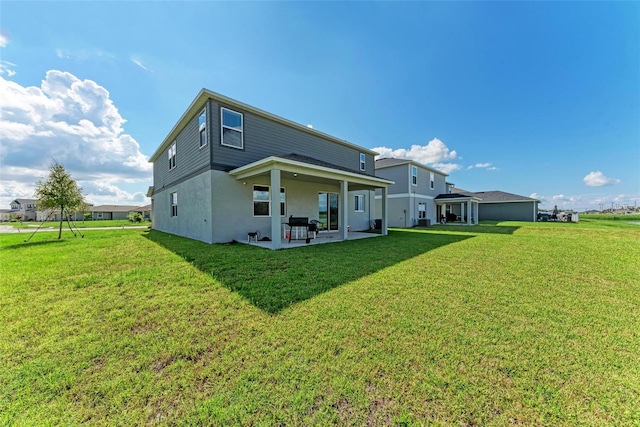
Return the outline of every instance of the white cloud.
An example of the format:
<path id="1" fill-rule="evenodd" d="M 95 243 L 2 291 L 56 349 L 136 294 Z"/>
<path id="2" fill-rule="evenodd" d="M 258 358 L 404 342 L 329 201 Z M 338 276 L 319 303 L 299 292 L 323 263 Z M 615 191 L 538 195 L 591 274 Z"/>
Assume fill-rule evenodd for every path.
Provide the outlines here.
<path id="1" fill-rule="evenodd" d="M 595 187 L 615 185 L 621 182 L 619 179 L 615 179 L 606 177 L 601 171 L 594 171 L 596 172 L 591 172 L 583 178 L 583 182 L 590 187 Z"/>
<path id="2" fill-rule="evenodd" d="M 0 157 L 2 167 L 0 201 L 3 209 L 7 198 L 32 197 L 35 182 L 48 174 L 48 168 L 53 160 L 60 162 L 84 188 L 88 199 L 115 204 L 127 204 L 132 201 L 146 202 L 141 192 L 122 189 L 133 184 L 142 191 L 151 183 L 152 167 L 146 155 L 140 152 L 140 146 L 133 137 L 125 132 L 123 127 L 126 121 L 119 113 L 105 88 L 90 80 L 80 80 L 71 73 L 54 70 L 49 70 L 40 86 L 27 87 L 0 77 L 0 97 L 3 101 L 3 107 L 0 113 L 0 138 L 3 142 Z"/>
<path id="3" fill-rule="evenodd" d="M 10 40 L 10 34 L 4 29 L 0 29 L 0 47 L 5 47 L 9 44 Z"/>
<path id="4" fill-rule="evenodd" d="M 146 71 L 151 71 L 148 67 L 143 64 L 142 61 L 134 57 L 131 57 L 131 62 L 140 68 Z"/>
<path id="5" fill-rule="evenodd" d="M 385 147 L 377 147 L 372 149 L 380 154 L 377 158 L 397 158 L 414 160 L 421 163 L 430 164 L 446 161 L 453 160 L 457 157 L 456 151 L 450 151 L 448 147 L 440 140 L 438 138 L 434 138 L 425 145 L 412 145 L 410 149 L 392 149 Z"/>
<path id="6" fill-rule="evenodd" d="M 467 167 L 467 170 L 470 170 L 474 168 L 484 169 L 492 171 L 494 170 L 498 170 L 498 168 L 494 166 L 492 166 L 492 163 L 487 163 L 489 162 L 485 163 L 476 163 L 475 165 L 471 165 Z"/>
<path id="7" fill-rule="evenodd" d="M 380 154 L 376 158 L 395 158 L 412 160 L 429 165 L 447 174 L 462 167 L 458 164 L 447 162 L 457 158 L 457 154 L 455 150 L 451 151 L 440 139 L 434 138 L 425 145 L 413 145 L 408 150 L 403 148 L 397 149 L 393 149 L 385 147 L 377 147 L 372 149 Z"/>
<path id="8" fill-rule="evenodd" d="M 4 75 L 5 74 L 9 77 L 15 76 L 16 72 L 13 68 L 17 65 L 8 61 L 0 59 L 0 75 Z"/>
<path id="9" fill-rule="evenodd" d="M 55 50 L 57 58 L 82 61 L 93 60 L 108 61 L 112 61 L 116 59 L 116 56 L 108 52 L 98 48 L 87 48 L 71 50 L 69 49 L 61 49 L 59 48 Z"/>
<path id="10" fill-rule="evenodd" d="M 446 174 L 449 174 L 454 171 L 461 169 L 461 165 L 453 163 L 434 163 L 430 165 L 435 169 L 440 171 Z"/>
<path id="11" fill-rule="evenodd" d="M 544 196 L 540 195 L 539 194 L 534 192 L 535 193 L 530 194 L 529 197 L 535 199 L 539 200 L 539 201 L 543 202 L 547 199 Z"/>

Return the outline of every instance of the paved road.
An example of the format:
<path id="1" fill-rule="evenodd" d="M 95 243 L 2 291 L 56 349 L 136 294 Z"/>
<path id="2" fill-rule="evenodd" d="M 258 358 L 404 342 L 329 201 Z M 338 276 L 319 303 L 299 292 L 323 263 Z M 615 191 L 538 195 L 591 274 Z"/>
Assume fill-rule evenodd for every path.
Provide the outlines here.
<path id="1" fill-rule="evenodd" d="M 33 233 L 36 229 L 36 227 L 26 228 L 16 228 L 9 226 L 4 226 L 0 225 L 0 233 Z M 145 229 L 149 226 L 128 226 L 126 227 L 101 227 L 81 228 L 77 229 L 80 231 L 91 230 L 103 230 L 126 229 Z M 44 227 L 36 230 L 41 232 L 48 231 L 57 231 L 60 227 Z M 63 226 L 63 231 L 69 231 L 68 226 Z"/>

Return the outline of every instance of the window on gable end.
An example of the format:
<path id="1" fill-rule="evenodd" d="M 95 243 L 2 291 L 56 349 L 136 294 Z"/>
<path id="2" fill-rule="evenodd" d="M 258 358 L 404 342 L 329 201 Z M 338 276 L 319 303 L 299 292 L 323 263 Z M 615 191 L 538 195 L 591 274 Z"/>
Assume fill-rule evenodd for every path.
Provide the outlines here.
<path id="1" fill-rule="evenodd" d="M 243 123 L 243 114 L 221 107 L 221 145 L 232 147 L 234 148 L 243 149 L 244 136 Z"/>
<path id="2" fill-rule="evenodd" d="M 364 153 L 360 153 L 360 171 L 365 171 L 366 169 L 366 156 Z"/>
<path id="3" fill-rule="evenodd" d="M 199 129 L 200 147 L 203 147 L 207 145 L 207 128 L 206 124 L 207 120 L 206 115 L 206 107 L 201 113 L 199 117 Z"/>
<path id="4" fill-rule="evenodd" d="M 432 191 L 435 187 L 435 176 L 433 172 L 430 172 L 430 189 L 432 189 Z"/>
<path id="5" fill-rule="evenodd" d="M 174 140 L 174 142 L 170 147 L 168 151 L 168 156 L 169 170 L 175 169 L 176 165 L 176 143 Z"/>
<path id="6" fill-rule="evenodd" d="M 417 185 L 418 177 L 418 170 L 416 166 L 412 166 L 411 168 L 412 174 L 412 185 Z"/>

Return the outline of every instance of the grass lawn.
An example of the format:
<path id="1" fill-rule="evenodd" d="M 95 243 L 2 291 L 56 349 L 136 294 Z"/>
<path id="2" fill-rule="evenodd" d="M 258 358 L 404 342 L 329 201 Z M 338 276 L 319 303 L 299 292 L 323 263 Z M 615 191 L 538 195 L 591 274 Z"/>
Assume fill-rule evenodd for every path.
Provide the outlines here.
<path id="1" fill-rule="evenodd" d="M 21 234 L 0 234 L 0 425 L 137 425 L 141 424 L 202 425 L 423 425 L 640 425 L 640 226 L 614 221 L 585 220 L 579 223 L 497 223 L 473 227 L 439 226 L 423 230 L 392 230 L 389 236 L 272 252 L 243 244 L 209 245 L 154 231 L 136 229 L 87 231 L 84 239 L 69 237 L 58 242 L 56 233 L 39 233 L 26 245 Z"/>

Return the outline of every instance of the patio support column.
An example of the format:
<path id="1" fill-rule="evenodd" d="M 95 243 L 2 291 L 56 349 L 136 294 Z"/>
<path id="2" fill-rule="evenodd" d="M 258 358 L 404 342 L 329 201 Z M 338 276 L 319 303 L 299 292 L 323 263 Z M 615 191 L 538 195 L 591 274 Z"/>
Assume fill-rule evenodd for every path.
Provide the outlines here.
<path id="1" fill-rule="evenodd" d="M 340 182 L 340 196 L 339 219 L 339 224 L 340 222 L 342 240 L 348 240 L 348 234 L 347 227 L 349 226 L 348 219 L 349 219 L 348 212 L 349 207 L 348 200 L 348 181 L 344 180 Z"/>
<path id="2" fill-rule="evenodd" d="M 474 215 L 475 220 L 475 224 L 478 225 L 479 221 L 479 204 L 477 201 L 475 204 L 475 217 Z"/>
<path id="3" fill-rule="evenodd" d="M 387 194 L 388 192 L 387 187 L 382 187 L 381 210 L 381 235 L 388 235 L 388 224 L 387 220 L 388 212 L 388 203 L 387 205 L 388 199 Z"/>
<path id="4" fill-rule="evenodd" d="M 467 212 L 468 216 L 467 217 L 467 225 L 472 225 L 471 221 L 472 213 L 472 205 L 473 203 L 471 199 L 467 202 Z"/>
<path id="5" fill-rule="evenodd" d="M 460 217 L 461 222 L 465 223 L 465 203 L 463 202 L 461 202 L 460 207 L 461 219 Z"/>
<path id="6" fill-rule="evenodd" d="M 280 209 L 280 198 L 281 174 L 279 169 L 270 169 L 270 187 L 271 223 L 271 229 L 272 249 L 280 249 L 282 243 Z"/>

